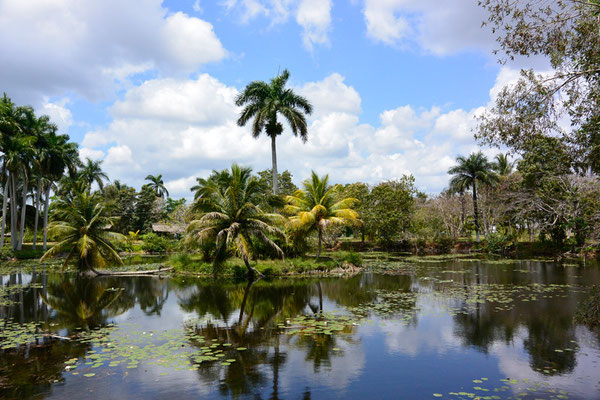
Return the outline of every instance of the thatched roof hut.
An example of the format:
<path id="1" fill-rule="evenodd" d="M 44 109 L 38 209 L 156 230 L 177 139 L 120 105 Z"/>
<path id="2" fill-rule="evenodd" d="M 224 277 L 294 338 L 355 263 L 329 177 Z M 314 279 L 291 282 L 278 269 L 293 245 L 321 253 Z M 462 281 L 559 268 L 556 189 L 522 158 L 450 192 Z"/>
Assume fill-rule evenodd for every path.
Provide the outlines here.
<path id="1" fill-rule="evenodd" d="M 157 223 L 152 225 L 152 231 L 158 234 L 165 234 L 177 236 L 185 233 L 186 226 L 182 224 L 173 224 Z"/>

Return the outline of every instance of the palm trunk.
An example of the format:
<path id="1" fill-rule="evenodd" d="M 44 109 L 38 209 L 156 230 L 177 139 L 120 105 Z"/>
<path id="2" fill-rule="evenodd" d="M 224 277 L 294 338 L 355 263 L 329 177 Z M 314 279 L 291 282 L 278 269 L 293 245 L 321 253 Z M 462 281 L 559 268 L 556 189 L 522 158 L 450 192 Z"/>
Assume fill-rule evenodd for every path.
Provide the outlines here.
<path id="1" fill-rule="evenodd" d="M 278 171 L 277 167 L 276 146 L 276 135 L 271 135 L 272 158 L 272 168 L 273 182 L 272 180 L 273 188 L 273 194 L 276 195 L 278 194 Z"/>
<path id="2" fill-rule="evenodd" d="M 25 174 L 23 185 L 24 183 L 23 189 L 22 206 L 21 217 L 20 236 L 17 250 L 22 250 L 22 246 L 24 238 L 25 223 L 26 213 L 27 193 L 28 189 L 28 180 L 26 175 Z"/>
<path id="3" fill-rule="evenodd" d="M 48 218 L 49 200 L 49 196 L 51 188 L 50 184 L 49 184 L 45 194 L 44 215 L 43 236 L 43 250 L 46 251 L 47 249 L 47 232 Z"/>
<path id="4" fill-rule="evenodd" d="M 476 242 L 480 242 L 479 231 L 479 218 L 478 214 L 477 197 L 476 182 L 474 182 L 473 185 L 473 196 L 474 216 L 474 220 L 476 235 Z"/>
<path id="5" fill-rule="evenodd" d="M 7 201 L 9 194 L 9 190 L 10 186 L 9 183 L 9 179 L 7 178 L 5 185 L 3 194 L 2 215 L 1 229 L 0 242 L 0 247 L 1 249 L 4 245 L 5 239 L 5 232 L 7 215 L 7 205 L 8 205 Z"/>
<path id="6" fill-rule="evenodd" d="M 320 258 L 322 245 L 322 230 L 320 226 L 318 228 L 318 249 L 317 258 Z"/>
<path id="7" fill-rule="evenodd" d="M 17 202 L 16 195 L 17 191 L 16 184 L 16 178 L 14 173 L 11 173 L 11 199 L 10 197 L 11 205 L 11 247 L 16 250 L 18 242 L 17 216 Z"/>
<path id="8" fill-rule="evenodd" d="M 41 183 L 42 181 L 41 177 L 39 177 L 36 193 L 35 206 L 35 218 L 34 225 L 33 246 L 34 251 L 36 248 L 37 237 L 38 227 L 38 222 L 39 218 L 40 208 L 41 191 L 42 187 Z"/>

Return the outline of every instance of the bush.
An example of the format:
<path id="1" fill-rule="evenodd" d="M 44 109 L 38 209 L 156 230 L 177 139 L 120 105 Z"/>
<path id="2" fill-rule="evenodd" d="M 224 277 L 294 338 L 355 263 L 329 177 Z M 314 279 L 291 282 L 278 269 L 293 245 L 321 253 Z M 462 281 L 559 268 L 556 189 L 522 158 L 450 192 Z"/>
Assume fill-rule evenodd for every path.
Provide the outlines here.
<path id="1" fill-rule="evenodd" d="M 13 259 L 15 256 L 13 251 L 11 247 L 7 246 L 0 248 L 0 260 L 6 260 Z"/>
<path id="2" fill-rule="evenodd" d="M 163 253 L 168 251 L 172 247 L 169 240 L 161 236 L 159 236 L 153 233 L 149 233 L 142 236 L 143 241 L 144 239 L 144 244 L 142 245 L 142 249 L 147 252 L 154 253 Z"/>
<path id="3" fill-rule="evenodd" d="M 513 239 L 511 235 L 507 235 L 503 233 L 497 232 L 495 233 L 487 234 L 486 241 L 485 250 L 489 253 L 493 254 L 506 255 L 513 245 Z"/>
<path id="4" fill-rule="evenodd" d="M 357 267 L 362 267 L 363 263 L 363 260 L 361 255 L 355 252 L 345 252 L 340 254 L 340 258 L 342 262 L 346 262 L 353 265 Z"/>

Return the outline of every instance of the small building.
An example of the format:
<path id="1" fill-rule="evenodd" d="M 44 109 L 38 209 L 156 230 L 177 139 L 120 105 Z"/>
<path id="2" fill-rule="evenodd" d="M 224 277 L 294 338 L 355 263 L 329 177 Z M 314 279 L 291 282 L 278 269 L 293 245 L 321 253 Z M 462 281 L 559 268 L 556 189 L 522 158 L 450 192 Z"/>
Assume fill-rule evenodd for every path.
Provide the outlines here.
<path id="1" fill-rule="evenodd" d="M 173 237 L 178 238 L 183 234 L 184 234 L 186 230 L 186 226 L 183 224 L 174 224 L 160 223 L 152 224 L 152 231 L 159 235 L 169 236 Z"/>

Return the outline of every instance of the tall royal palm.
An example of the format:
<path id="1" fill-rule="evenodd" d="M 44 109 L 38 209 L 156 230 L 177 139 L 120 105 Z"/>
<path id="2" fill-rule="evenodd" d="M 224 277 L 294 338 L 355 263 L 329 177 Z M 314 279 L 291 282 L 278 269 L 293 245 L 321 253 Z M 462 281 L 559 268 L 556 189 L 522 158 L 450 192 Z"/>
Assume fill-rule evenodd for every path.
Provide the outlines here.
<path id="1" fill-rule="evenodd" d="M 150 181 L 149 186 L 154 190 L 157 197 L 162 197 L 160 198 L 168 197 L 169 195 L 168 191 L 164 185 L 164 182 L 162 178 L 162 174 L 160 174 L 156 176 L 150 175 L 149 175 L 144 179 Z"/>
<path id="2" fill-rule="evenodd" d="M 448 173 L 452 175 L 450 182 L 450 188 L 458 192 L 462 192 L 469 189 L 472 190 L 474 213 L 474 219 L 477 243 L 479 240 L 479 218 L 477 200 L 477 186 L 481 184 L 494 184 L 499 179 L 494 171 L 494 166 L 481 151 L 473 153 L 467 158 L 460 156 L 456 158 L 457 165 L 449 169 Z"/>
<path id="3" fill-rule="evenodd" d="M 354 198 L 337 199 L 332 186 L 328 185 L 328 175 L 321 178 L 313 171 L 310 179 L 303 181 L 304 190 L 300 189 L 292 196 L 286 196 L 286 200 L 288 204 L 285 208 L 286 212 L 292 215 L 290 219 L 292 229 L 307 234 L 311 232 L 316 231 L 318 235 L 318 250 L 317 257 L 320 257 L 322 245 L 322 236 L 325 229 L 330 225 L 347 225 L 360 223 L 359 215 L 353 208 L 360 202 Z"/>
<path id="4" fill-rule="evenodd" d="M 256 139 L 263 130 L 271 139 L 273 184 L 273 193 L 278 195 L 278 179 L 276 149 L 276 137 L 282 133 L 283 125 L 277 121 L 278 114 L 285 117 L 295 136 L 300 136 L 303 141 L 307 140 L 308 131 L 306 118 L 305 114 L 312 114 L 312 106 L 309 101 L 285 86 L 289 78 L 289 72 L 287 69 L 267 83 L 263 81 L 254 81 L 247 85 L 236 99 L 236 105 L 245 106 L 241 113 L 237 122 L 239 126 L 244 126 L 250 119 L 254 118 L 252 125 L 252 134 Z"/>
<path id="5" fill-rule="evenodd" d="M 258 179 L 251 176 L 251 169 L 240 167 L 234 164 L 230 171 L 215 172 L 211 178 L 199 181 L 194 207 L 199 214 L 198 218 L 190 223 L 186 240 L 187 244 L 210 242 L 215 243 L 214 271 L 216 272 L 231 250 L 235 251 L 244 262 L 252 278 L 257 271 L 248 263 L 253 255 L 253 241 L 259 242 L 275 251 L 282 258 L 284 253 L 280 248 L 269 236 L 284 237 L 284 233 L 276 226 L 284 222 L 284 217 L 278 214 L 271 214 L 263 212 L 256 204 L 262 195 Z"/>

